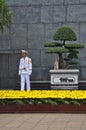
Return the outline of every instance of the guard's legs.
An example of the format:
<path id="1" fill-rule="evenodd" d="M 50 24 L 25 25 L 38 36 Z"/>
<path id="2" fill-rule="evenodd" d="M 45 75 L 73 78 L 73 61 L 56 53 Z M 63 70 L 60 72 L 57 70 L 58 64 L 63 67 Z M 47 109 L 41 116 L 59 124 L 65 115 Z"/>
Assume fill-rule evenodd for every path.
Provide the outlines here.
<path id="1" fill-rule="evenodd" d="M 24 90 L 25 84 L 25 75 L 23 73 L 21 76 L 21 90 Z"/>
<path id="2" fill-rule="evenodd" d="M 29 90 L 30 90 L 30 76 L 29 75 L 25 75 L 26 81 L 26 89 Z"/>

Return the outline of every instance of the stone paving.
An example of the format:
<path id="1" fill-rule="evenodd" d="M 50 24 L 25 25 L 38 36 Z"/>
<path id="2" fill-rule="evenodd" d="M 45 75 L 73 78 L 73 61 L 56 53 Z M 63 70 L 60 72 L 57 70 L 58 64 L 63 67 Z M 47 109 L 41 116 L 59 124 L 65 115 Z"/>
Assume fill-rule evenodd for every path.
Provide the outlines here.
<path id="1" fill-rule="evenodd" d="M 7 114 L 3 113 L 5 114 L 0 114 L 0 130 L 86 130 L 86 114 L 79 114 L 63 113 L 22 113 L 24 114 L 16 113 Z"/>

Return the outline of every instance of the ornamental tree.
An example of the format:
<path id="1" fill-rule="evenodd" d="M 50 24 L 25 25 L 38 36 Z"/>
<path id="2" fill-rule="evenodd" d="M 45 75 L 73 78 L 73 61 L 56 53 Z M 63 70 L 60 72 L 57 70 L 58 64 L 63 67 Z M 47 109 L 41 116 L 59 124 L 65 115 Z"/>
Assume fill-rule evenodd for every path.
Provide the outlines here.
<path id="1" fill-rule="evenodd" d="M 8 7 L 8 6 L 5 0 L 0 0 L 0 30 L 3 31 L 4 27 L 5 26 L 9 27 L 9 26 L 11 23 L 11 18 L 12 14 Z"/>
<path id="2" fill-rule="evenodd" d="M 79 43 L 77 43 L 73 42 L 77 40 L 77 38 L 75 33 L 70 27 L 66 26 L 62 26 L 64 27 L 60 27 L 59 30 L 58 28 L 53 37 L 53 41 L 52 42 L 48 42 L 43 45 L 46 47 L 46 51 L 44 52 L 49 53 L 54 53 L 58 54 L 58 63 L 59 69 L 67 68 L 69 65 L 70 64 L 78 64 L 78 59 L 77 61 L 78 57 L 79 49 L 84 48 L 84 45 Z"/>

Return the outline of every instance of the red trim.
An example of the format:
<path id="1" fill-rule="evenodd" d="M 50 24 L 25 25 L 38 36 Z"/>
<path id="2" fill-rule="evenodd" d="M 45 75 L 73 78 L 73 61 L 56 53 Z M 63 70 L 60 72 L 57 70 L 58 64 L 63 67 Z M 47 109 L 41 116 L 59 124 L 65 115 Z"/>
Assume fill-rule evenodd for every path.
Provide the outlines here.
<path id="1" fill-rule="evenodd" d="M 10 104 L 3 104 L 5 105 L 1 104 L 0 105 L 0 113 L 27 113 L 25 112 L 30 113 L 41 113 L 39 112 L 44 113 L 86 113 L 86 104 L 84 104 L 80 106 L 75 105 L 71 104 L 67 104 L 69 105 L 65 104 L 53 105 L 49 104 L 35 105 L 23 104 L 25 105 Z"/>

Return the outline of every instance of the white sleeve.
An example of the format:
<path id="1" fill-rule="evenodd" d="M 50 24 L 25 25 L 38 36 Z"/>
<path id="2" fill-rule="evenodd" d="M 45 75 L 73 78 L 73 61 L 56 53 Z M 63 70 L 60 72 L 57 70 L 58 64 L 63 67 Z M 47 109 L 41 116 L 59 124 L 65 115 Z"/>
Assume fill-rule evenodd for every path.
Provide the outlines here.
<path id="1" fill-rule="evenodd" d="M 21 61 L 20 59 L 19 68 L 19 75 L 21 75 Z"/>
<path id="2" fill-rule="evenodd" d="M 30 62 L 29 65 L 29 75 L 33 74 L 32 73 L 32 62 Z"/>

